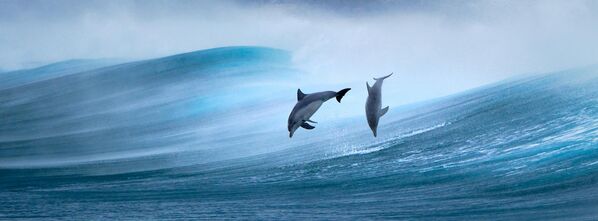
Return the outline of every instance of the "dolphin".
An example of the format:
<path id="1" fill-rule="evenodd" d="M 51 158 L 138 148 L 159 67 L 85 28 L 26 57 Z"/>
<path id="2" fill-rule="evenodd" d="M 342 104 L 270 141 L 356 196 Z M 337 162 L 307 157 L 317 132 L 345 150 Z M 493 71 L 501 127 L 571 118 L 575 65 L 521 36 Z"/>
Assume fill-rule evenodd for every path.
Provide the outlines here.
<path id="1" fill-rule="evenodd" d="M 288 125 L 289 137 L 291 138 L 296 130 L 300 127 L 310 130 L 316 128 L 306 122 L 314 123 L 318 123 L 317 122 L 310 120 L 311 116 L 320 108 L 323 103 L 332 98 L 336 98 L 336 100 L 340 103 L 343 97 L 351 88 L 346 88 L 337 92 L 331 91 L 326 91 L 308 94 L 304 94 L 299 88 L 297 91 L 297 102 L 289 116 L 288 121 Z"/>
<path id="2" fill-rule="evenodd" d="M 374 137 L 378 136 L 377 135 L 377 129 L 379 118 L 386 114 L 389 108 L 388 106 L 382 109 L 381 108 L 381 102 L 382 98 L 381 89 L 384 79 L 390 77 L 393 73 L 386 76 L 378 78 L 372 78 L 376 81 L 373 86 L 370 86 L 366 80 L 366 85 L 368 93 L 368 98 L 367 98 L 365 107 L 367 122 L 373 133 Z"/>

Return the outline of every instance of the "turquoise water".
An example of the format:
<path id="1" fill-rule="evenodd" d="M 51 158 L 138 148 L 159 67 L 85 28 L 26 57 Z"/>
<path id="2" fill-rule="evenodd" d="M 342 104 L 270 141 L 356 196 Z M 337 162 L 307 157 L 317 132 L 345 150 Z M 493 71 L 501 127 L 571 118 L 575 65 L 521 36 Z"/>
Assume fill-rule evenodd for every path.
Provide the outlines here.
<path id="1" fill-rule="evenodd" d="M 344 128 L 335 132 L 321 128 L 309 132 L 313 139 L 288 139 L 284 124 L 295 99 L 285 95 L 295 91 L 295 80 L 300 73 L 292 68 L 289 52 L 266 48 L 233 47 L 194 52 L 163 58 L 105 66 L 53 75 L 53 70 L 35 70 L 44 72 L 43 79 L 0 89 L 0 218 L 51 219 L 258 219 L 324 219 L 523 220 L 597 220 L 598 214 L 598 68 L 583 68 L 511 80 L 430 102 L 407 110 L 391 111 L 378 131 L 384 131 L 379 138 L 373 139 L 361 117 L 346 119 L 333 125 Z"/>

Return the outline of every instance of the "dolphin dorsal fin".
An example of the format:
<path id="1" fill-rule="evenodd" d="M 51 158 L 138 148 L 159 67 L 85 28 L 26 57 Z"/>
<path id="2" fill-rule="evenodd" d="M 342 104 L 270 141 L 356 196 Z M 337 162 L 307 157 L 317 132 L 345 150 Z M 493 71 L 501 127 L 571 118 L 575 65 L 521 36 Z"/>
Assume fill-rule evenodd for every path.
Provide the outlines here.
<path id="1" fill-rule="evenodd" d="M 379 115 L 381 117 L 387 113 L 389 109 L 389 106 L 386 107 L 380 110 Z"/>
<path id="2" fill-rule="evenodd" d="M 368 93 L 369 96 L 371 88 L 371 87 L 367 81 L 366 80 L 366 85 Z"/>
<path id="3" fill-rule="evenodd" d="M 307 95 L 305 94 L 304 94 L 299 88 L 297 91 L 297 100 L 300 101 Z"/>

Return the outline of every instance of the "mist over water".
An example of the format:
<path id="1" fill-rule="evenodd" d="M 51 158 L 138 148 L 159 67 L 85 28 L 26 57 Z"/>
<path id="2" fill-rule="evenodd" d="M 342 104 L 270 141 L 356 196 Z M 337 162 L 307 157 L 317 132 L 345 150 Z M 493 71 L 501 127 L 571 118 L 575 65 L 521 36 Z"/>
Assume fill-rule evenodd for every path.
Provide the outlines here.
<path id="1" fill-rule="evenodd" d="M 209 48 L 243 45 L 251 45 L 279 48 L 293 52 L 293 63 L 305 73 L 301 76 L 302 82 L 330 84 L 348 84 L 352 87 L 364 87 L 365 80 L 395 72 L 400 79 L 394 82 L 395 86 L 386 88 L 390 92 L 401 95 L 387 101 L 392 105 L 401 105 L 448 95 L 522 74 L 536 74 L 596 64 L 598 47 L 594 39 L 598 38 L 598 30 L 594 27 L 598 20 L 598 4 L 594 1 L 577 0 L 564 2 L 560 1 L 460 1 L 454 2 L 372 1 L 357 4 L 343 1 L 200 1 L 76 1 L 62 0 L 53 2 L 37 1 L 30 3 L 19 1 L 4 1 L 0 7 L 0 68 L 10 70 L 33 67 L 75 58 L 124 58 L 137 60 L 155 58 Z"/>

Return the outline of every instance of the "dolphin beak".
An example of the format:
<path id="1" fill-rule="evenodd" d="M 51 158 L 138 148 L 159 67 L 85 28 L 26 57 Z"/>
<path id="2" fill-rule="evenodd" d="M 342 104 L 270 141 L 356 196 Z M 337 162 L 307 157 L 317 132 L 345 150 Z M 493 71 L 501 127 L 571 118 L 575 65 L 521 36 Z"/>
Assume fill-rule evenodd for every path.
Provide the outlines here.
<path id="1" fill-rule="evenodd" d="M 377 131 L 375 128 L 373 131 L 372 129 L 374 137 L 377 137 Z"/>
<path id="2" fill-rule="evenodd" d="M 293 134 L 293 132 L 289 132 L 289 138 L 292 138 Z"/>

